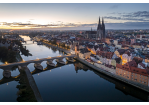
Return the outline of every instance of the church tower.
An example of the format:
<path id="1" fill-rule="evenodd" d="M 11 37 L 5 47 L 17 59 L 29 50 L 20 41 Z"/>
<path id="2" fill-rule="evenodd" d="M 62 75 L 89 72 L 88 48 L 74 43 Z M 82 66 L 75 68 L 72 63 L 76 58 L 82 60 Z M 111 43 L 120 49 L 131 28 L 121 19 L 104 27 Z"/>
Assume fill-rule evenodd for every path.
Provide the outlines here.
<path id="1" fill-rule="evenodd" d="M 103 33 L 102 31 L 103 35 L 102 37 L 104 40 L 105 36 L 105 27 L 103 17 L 102 19 L 102 29 Z"/>
<path id="2" fill-rule="evenodd" d="M 102 24 L 100 21 L 100 16 L 99 19 L 97 30 L 96 40 L 97 38 L 97 40 L 102 39 L 106 38 L 105 37 L 105 27 L 103 17 L 102 20 Z"/>

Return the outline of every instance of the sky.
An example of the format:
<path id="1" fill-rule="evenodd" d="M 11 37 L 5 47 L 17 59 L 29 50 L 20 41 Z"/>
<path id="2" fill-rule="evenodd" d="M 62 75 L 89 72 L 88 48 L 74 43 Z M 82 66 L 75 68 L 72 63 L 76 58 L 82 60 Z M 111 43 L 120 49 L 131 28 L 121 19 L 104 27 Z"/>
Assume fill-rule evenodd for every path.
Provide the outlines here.
<path id="1" fill-rule="evenodd" d="M 28 29 L 32 28 L 37 29 L 45 29 L 76 30 L 87 30 L 91 29 L 91 27 L 95 30 L 97 29 L 97 25 L 100 17 L 101 20 L 104 19 L 105 27 L 107 29 L 148 29 L 149 27 L 149 3 L 0 3 L 0 29 Z"/>

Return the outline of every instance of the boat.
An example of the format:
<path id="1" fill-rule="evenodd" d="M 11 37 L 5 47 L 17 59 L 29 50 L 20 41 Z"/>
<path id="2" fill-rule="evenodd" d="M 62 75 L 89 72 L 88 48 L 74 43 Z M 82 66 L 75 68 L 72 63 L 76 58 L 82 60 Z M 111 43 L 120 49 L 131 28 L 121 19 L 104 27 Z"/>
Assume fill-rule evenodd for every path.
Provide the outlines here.
<path id="1" fill-rule="evenodd" d="M 36 64 L 35 62 L 34 67 L 39 70 L 43 70 L 43 68 L 40 64 Z"/>

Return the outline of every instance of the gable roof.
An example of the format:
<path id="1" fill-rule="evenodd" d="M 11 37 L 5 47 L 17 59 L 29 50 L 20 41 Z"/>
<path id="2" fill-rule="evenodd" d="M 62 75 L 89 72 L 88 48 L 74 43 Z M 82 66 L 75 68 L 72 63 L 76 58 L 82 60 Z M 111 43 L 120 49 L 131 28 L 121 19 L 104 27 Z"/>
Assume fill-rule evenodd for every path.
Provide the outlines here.
<path id="1" fill-rule="evenodd" d="M 116 50 L 118 51 L 120 55 L 124 54 L 126 50 L 124 49 L 120 49 Z"/>

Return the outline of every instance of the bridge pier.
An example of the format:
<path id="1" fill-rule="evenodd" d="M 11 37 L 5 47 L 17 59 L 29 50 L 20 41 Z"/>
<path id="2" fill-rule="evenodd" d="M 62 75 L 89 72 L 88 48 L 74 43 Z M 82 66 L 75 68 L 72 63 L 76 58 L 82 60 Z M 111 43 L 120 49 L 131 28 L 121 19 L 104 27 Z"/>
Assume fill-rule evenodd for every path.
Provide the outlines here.
<path id="1" fill-rule="evenodd" d="M 66 61 L 67 60 L 71 62 L 75 62 L 76 61 L 72 58 L 74 57 L 66 57 Z"/>
<path id="2" fill-rule="evenodd" d="M 41 63 L 36 63 L 35 62 L 34 67 L 39 70 L 43 70 L 43 66 L 42 68 Z"/>
<path id="3" fill-rule="evenodd" d="M 65 61 L 64 63 L 63 58 L 58 58 L 60 59 L 56 59 L 56 62 L 63 64 L 65 64 Z"/>
<path id="4" fill-rule="evenodd" d="M 54 66 L 55 68 L 55 65 L 52 61 L 54 60 L 49 60 L 45 63 L 50 66 Z"/>
<path id="5" fill-rule="evenodd" d="M 10 70 L 4 70 L 3 72 L 3 76 L 7 78 L 11 77 L 11 73 Z"/>

